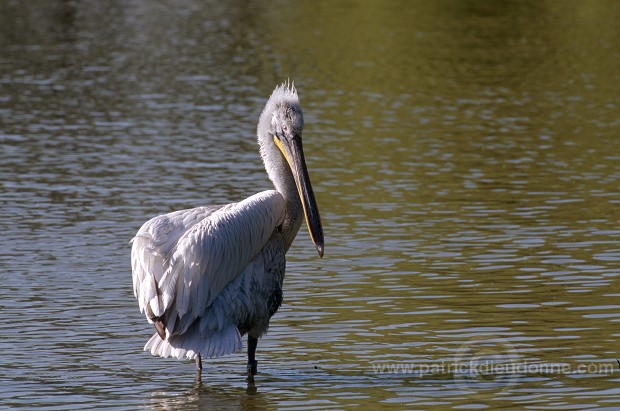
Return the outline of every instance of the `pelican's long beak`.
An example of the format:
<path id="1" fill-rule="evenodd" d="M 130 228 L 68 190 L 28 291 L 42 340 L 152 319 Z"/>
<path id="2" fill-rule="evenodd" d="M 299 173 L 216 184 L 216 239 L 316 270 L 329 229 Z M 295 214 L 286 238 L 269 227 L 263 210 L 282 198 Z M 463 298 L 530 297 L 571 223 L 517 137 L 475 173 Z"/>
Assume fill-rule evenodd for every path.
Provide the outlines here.
<path id="1" fill-rule="evenodd" d="M 321 258 L 323 256 L 324 248 L 323 231 L 319 213 L 306 165 L 305 158 L 300 137 L 296 136 L 291 138 L 283 135 L 274 135 L 274 142 L 283 154 L 287 161 L 294 177 L 297 188 L 302 204 L 306 221 L 311 238 Z"/>

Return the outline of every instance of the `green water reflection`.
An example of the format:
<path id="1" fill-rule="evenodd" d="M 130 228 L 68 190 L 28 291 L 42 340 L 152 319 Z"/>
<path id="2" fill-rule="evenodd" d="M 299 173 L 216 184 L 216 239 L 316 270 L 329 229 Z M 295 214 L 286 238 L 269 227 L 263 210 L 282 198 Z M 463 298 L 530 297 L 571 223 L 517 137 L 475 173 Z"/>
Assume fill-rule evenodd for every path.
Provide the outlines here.
<path id="1" fill-rule="evenodd" d="M 620 3 L 612 1 L 457 1 L 423 2 L 397 1 L 205 2 L 188 0 L 175 2 L 2 2 L 0 17 L 0 174 L 0 228 L 5 235 L 0 267 L 6 274 L 0 360 L 3 402 L 14 408 L 81 408 L 92 403 L 100 408 L 209 409 L 341 409 L 368 406 L 401 409 L 515 408 L 588 409 L 620 406 L 616 364 L 620 292 L 617 279 L 620 256 L 620 120 L 618 104 L 620 93 Z M 304 148 L 325 226 L 325 259 L 318 260 L 304 231 L 290 251 L 284 302 L 258 352 L 263 372 L 253 386 L 243 380 L 243 354 L 211 361 L 202 381 L 195 381 L 191 365 L 150 357 L 139 350 L 150 333 L 131 296 L 127 241 L 145 219 L 157 213 L 203 204 L 238 200 L 268 186 L 253 137 L 261 106 L 274 85 L 290 77 L 297 83 L 306 117 Z M 523 366 L 503 375 L 472 370 L 472 365 Z M 49 354 L 35 362 L 29 354 L 33 345 Z M 450 364 L 468 364 L 470 372 L 456 375 Z"/>

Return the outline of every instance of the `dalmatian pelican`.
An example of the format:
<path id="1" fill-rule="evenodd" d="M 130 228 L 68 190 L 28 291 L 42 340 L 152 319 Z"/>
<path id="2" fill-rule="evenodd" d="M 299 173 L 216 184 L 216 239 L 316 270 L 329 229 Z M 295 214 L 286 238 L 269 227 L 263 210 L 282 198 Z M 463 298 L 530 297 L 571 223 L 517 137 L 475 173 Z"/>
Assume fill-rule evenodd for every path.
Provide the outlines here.
<path id="1" fill-rule="evenodd" d="M 242 349 L 241 337 L 247 333 L 248 376 L 257 374 L 256 351 L 258 340 L 267 330 L 270 320 L 281 304 L 286 261 L 285 256 L 305 219 L 312 240 L 321 258 L 324 250 L 322 225 L 306 165 L 302 145 L 303 115 L 295 85 L 288 82 L 275 87 L 259 118 L 257 132 L 260 153 L 268 175 L 276 189 L 261 192 L 237 203 L 203 206 L 160 215 L 144 223 L 132 241 L 131 259 L 134 294 L 148 322 L 157 330 L 143 348 L 156 356 L 195 359 L 197 371 L 202 370 L 202 359 L 222 356 Z"/>

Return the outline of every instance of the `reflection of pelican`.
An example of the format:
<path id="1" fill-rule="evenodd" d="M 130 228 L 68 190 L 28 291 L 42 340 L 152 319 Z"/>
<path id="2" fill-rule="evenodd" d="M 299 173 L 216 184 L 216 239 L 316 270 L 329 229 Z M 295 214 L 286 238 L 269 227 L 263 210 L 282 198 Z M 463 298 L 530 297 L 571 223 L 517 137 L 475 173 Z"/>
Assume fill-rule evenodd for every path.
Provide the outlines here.
<path id="1" fill-rule="evenodd" d="M 240 202 L 221 206 L 206 206 L 174 212 L 153 218 L 142 226 L 133 240 L 131 256 L 134 290 L 140 309 L 157 331 L 144 347 L 153 354 L 168 357 L 195 359 L 198 369 L 202 368 L 201 357 L 215 357 L 241 350 L 241 335 L 248 333 L 248 374 L 257 373 L 255 354 L 258 338 L 267 330 L 270 318 L 281 304 L 283 279 L 285 270 L 285 255 L 305 218 L 312 239 L 321 258 L 323 254 L 323 233 L 317 206 L 306 167 L 302 145 L 303 115 L 294 85 L 284 84 L 275 88 L 260 116 L 257 129 L 260 152 L 267 172 L 276 189 L 256 194 Z"/>
<path id="2" fill-rule="evenodd" d="M 148 410 L 155 410 L 159 411 L 191 409 L 202 410 L 225 410 L 230 411 L 254 409 L 274 409 L 273 398 L 268 395 L 259 395 L 258 389 L 253 378 L 248 378 L 244 389 L 242 385 L 230 384 L 225 380 L 219 386 L 202 384 L 201 375 L 198 371 L 191 387 L 185 383 L 175 384 L 174 388 L 147 392 L 144 401 L 144 408 Z"/>

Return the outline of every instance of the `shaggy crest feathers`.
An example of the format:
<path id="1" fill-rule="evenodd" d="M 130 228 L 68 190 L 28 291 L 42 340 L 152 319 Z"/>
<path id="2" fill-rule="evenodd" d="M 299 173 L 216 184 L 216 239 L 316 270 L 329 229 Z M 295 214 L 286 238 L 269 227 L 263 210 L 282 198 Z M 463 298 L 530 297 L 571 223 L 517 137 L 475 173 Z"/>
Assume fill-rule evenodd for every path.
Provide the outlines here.
<path id="1" fill-rule="evenodd" d="M 277 105 L 278 103 L 285 102 L 299 104 L 299 99 L 298 94 L 293 82 L 287 81 L 276 87 L 273 91 L 264 109 L 264 112 L 271 111 L 275 109 L 274 105 Z"/>
<path id="2" fill-rule="evenodd" d="M 291 82 L 288 78 L 287 81 L 276 87 L 272 93 L 271 97 L 270 95 L 270 100 L 275 95 L 279 94 L 283 95 L 283 97 L 287 95 L 294 98 L 298 99 L 298 96 L 297 91 L 294 84 L 294 81 Z"/>

